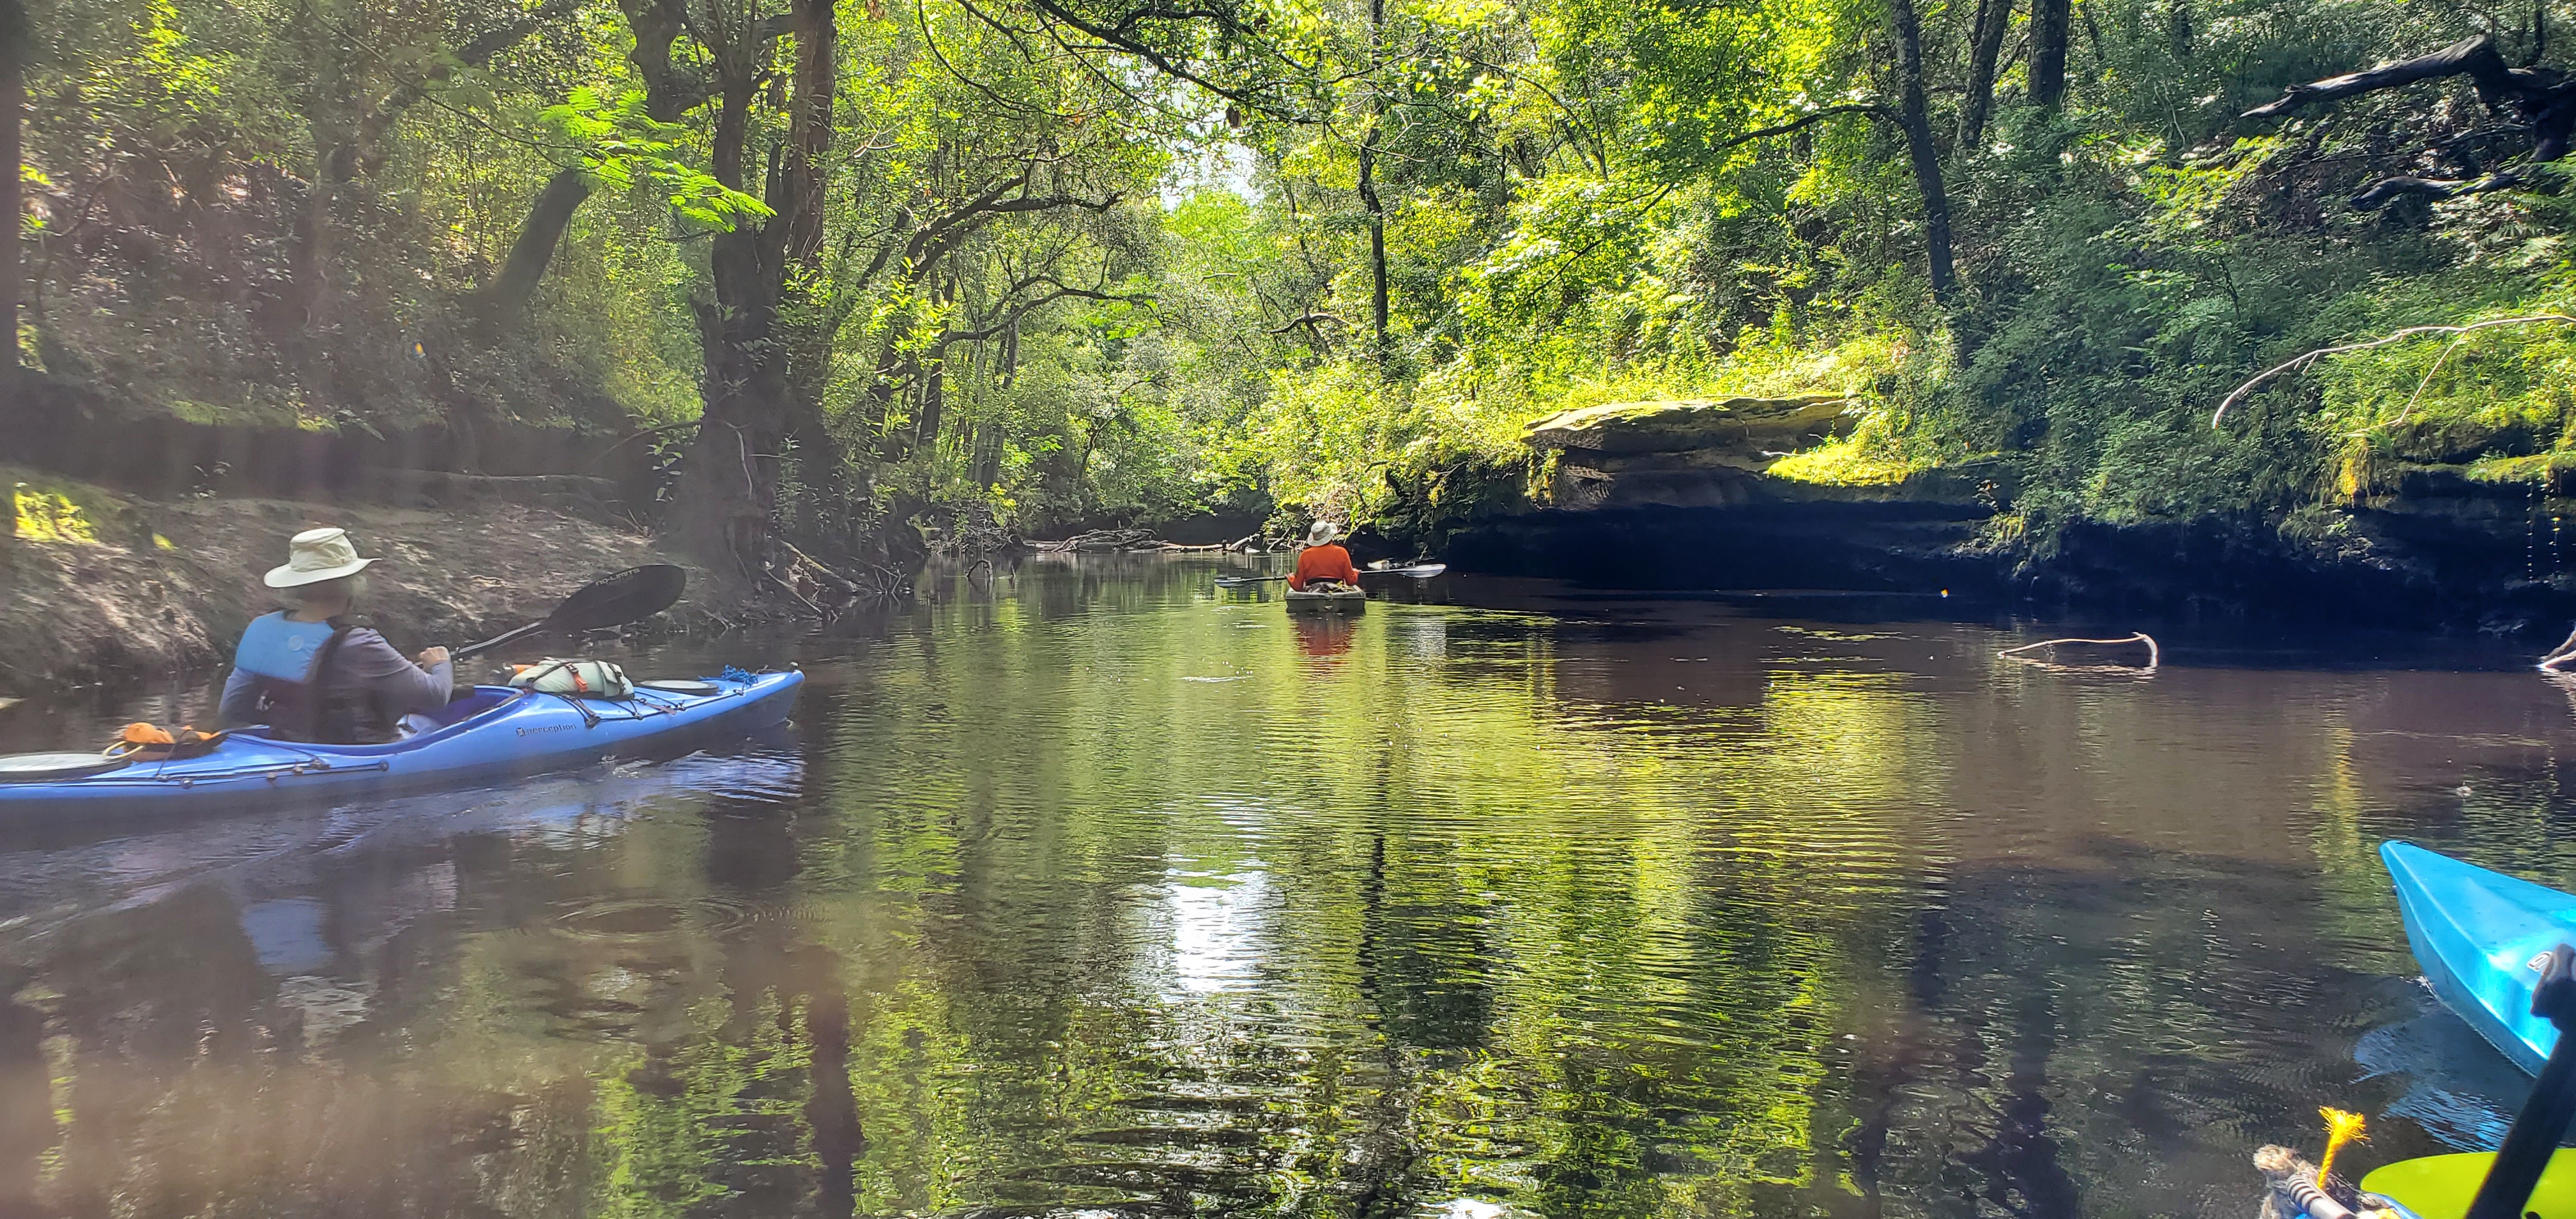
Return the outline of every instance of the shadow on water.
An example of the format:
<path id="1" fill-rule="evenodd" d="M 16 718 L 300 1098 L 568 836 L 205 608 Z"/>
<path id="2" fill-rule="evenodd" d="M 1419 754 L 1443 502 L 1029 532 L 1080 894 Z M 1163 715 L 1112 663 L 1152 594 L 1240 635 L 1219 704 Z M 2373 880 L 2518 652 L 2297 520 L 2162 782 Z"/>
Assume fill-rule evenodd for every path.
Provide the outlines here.
<path id="1" fill-rule="evenodd" d="M 1994 656 L 2038 628 L 1921 615 L 1609 599 L 1436 580 L 1351 621 L 1288 619 L 1274 595 L 1211 586 L 1259 561 L 1081 556 L 928 572 L 919 601 L 805 635 L 684 641 L 631 657 L 663 673 L 795 659 L 812 677 L 789 739 L 440 797 L 153 827 L 10 829 L 0 853 L 0 1212 L 75 1215 L 1423 1215 L 2238 1216 L 2252 1207 L 2252 1147 L 2313 1138 L 2319 1104 L 2368 1110 L 2380 1159 L 2488 1138 L 2518 1078 L 2416 986 L 2373 848 L 2396 835 L 2559 884 L 2576 878 L 2564 762 L 2576 720 L 2568 695 L 2471 644 L 2409 654 L 2376 637 L 2289 651 L 2262 641 L 2178 635 L 2155 676 L 2038 670 Z M 11 748 L 132 714 L 133 701 L 53 706 L 0 723 Z"/>

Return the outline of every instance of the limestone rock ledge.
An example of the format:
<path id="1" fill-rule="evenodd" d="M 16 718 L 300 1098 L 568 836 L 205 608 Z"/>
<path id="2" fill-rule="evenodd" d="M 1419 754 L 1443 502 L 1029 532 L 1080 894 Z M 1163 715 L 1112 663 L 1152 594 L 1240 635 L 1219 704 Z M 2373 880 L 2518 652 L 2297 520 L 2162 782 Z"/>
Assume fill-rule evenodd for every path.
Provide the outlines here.
<path id="1" fill-rule="evenodd" d="M 1548 498 L 1558 507 L 1573 509 L 1651 505 L 1691 507 L 1737 504 L 1761 498 L 1751 483 L 1780 458 L 1845 432 L 1856 417 L 1848 398 L 1820 394 L 1783 398 L 1732 398 L 1608 403 L 1559 412 L 1527 425 L 1523 437 L 1534 450 L 1558 456 Z"/>

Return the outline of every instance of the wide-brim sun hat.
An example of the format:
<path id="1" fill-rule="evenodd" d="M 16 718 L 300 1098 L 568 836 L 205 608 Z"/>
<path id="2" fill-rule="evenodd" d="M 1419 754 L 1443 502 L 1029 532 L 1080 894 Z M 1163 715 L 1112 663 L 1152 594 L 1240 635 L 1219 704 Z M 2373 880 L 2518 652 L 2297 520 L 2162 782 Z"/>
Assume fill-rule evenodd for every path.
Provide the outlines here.
<path id="1" fill-rule="evenodd" d="M 1306 545 L 1311 546 L 1320 546 L 1332 542 L 1339 534 L 1338 528 L 1329 520 L 1316 520 L 1310 527 Z"/>
<path id="2" fill-rule="evenodd" d="M 275 589 L 291 588 L 354 575 L 374 563 L 374 558 L 360 557 L 344 528 L 324 527 L 301 532 L 290 539 L 290 558 L 287 564 L 270 569 L 264 577 L 265 586 Z"/>

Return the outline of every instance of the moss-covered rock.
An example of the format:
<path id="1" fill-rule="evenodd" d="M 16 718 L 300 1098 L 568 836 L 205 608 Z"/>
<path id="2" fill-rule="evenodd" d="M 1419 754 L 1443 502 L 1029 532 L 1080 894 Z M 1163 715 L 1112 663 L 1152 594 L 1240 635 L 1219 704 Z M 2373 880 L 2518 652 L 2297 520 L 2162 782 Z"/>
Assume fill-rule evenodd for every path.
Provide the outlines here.
<path id="1" fill-rule="evenodd" d="M 1743 461 L 1718 463 L 1758 469 L 1783 454 L 1831 436 L 1846 426 L 1851 403 L 1841 396 L 1820 394 L 1778 399 L 1752 398 L 1704 399 L 1608 403 L 1559 412 L 1529 424 L 1523 434 L 1532 447 L 1614 455 L 1690 452 L 1738 454 Z"/>

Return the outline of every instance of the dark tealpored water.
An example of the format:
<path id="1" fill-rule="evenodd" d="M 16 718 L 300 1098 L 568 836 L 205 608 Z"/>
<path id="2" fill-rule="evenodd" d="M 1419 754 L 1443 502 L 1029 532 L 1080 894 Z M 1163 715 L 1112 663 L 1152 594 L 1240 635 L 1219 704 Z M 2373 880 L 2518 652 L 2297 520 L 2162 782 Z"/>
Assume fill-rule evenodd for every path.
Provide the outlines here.
<path id="1" fill-rule="evenodd" d="M 923 605 L 800 639 L 697 641 L 635 658 L 644 673 L 798 662 L 812 677 L 791 733 L 739 749 L 387 804 L 172 823 L 0 828 L 0 1208 L 87 1216 L 1502 1215 L 2248 1215 L 2256 1202 L 2248 1155 L 2265 1141 L 2317 1145 L 2320 1104 L 2372 1115 L 2355 1167 L 2492 1136 L 2520 1078 L 2421 991 L 2374 848 L 2400 836 L 2548 881 L 2576 881 L 2560 758 L 2576 753 L 2576 705 L 2506 648 L 2379 639 L 2273 653 L 2176 633 L 2155 676 L 2034 669 L 1995 651 L 2051 632 L 1932 621 L 1822 621 L 1719 605 L 1458 585 L 1443 604 L 1380 604 L 1354 624 L 1298 624 L 1273 601 L 1212 590 L 1216 561 L 1117 561 L 930 579 Z M 179 718 L 178 696 L 23 704 L 0 715 L 0 749 L 86 741 L 123 717 Z"/>

